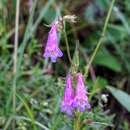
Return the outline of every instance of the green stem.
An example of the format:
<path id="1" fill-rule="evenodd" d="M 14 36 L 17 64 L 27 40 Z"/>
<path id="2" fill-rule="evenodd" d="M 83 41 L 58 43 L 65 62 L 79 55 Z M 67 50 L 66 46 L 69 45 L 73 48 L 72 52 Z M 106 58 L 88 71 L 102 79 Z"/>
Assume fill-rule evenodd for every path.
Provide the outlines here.
<path id="1" fill-rule="evenodd" d="M 64 32 L 64 37 L 66 45 L 67 52 L 68 58 L 71 64 L 73 64 L 72 59 L 70 53 L 69 49 L 70 51 L 69 46 L 67 36 L 65 29 L 64 31 L 63 34 Z"/>
<path id="2" fill-rule="evenodd" d="M 13 100 L 12 98 L 13 102 L 13 113 L 15 116 L 16 112 L 16 86 L 17 82 L 16 82 L 17 68 L 17 59 L 18 45 L 18 38 L 19 34 L 18 36 L 19 32 L 18 34 L 19 22 L 19 16 L 20 4 L 20 0 L 17 0 L 16 5 L 16 11 L 15 26 L 15 36 L 14 51 L 14 62 L 13 71 L 14 75 L 13 86 Z M 13 121 L 12 127 L 13 125 L 13 129 L 15 129 L 15 118 Z"/>
<path id="3" fill-rule="evenodd" d="M 88 72 L 89 68 L 93 61 L 101 45 L 106 32 L 108 25 L 109 20 L 111 15 L 113 6 L 114 6 L 115 0 L 112 0 L 108 13 L 106 18 L 104 26 L 102 31 L 101 36 L 97 44 L 96 48 L 95 48 L 93 53 L 87 66 L 86 65 L 86 70 L 84 76 L 87 77 L 88 76 Z"/>
<path id="4" fill-rule="evenodd" d="M 63 30 L 65 42 L 67 51 L 68 58 L 71 64 L 71 66 L 72 64 L 74 68 L 75 66 L 75 65 L 72 60 L 70 53 L 69 45 L 66 31 L 65 30 L 65 22 L 64 24 L 64 30 Z"/>
<path id="5" fill-rule="evenodd" d="M 80 130 L 80 113 L 79 112 L 75 112 L 74 127 L 74 130 Z"/>

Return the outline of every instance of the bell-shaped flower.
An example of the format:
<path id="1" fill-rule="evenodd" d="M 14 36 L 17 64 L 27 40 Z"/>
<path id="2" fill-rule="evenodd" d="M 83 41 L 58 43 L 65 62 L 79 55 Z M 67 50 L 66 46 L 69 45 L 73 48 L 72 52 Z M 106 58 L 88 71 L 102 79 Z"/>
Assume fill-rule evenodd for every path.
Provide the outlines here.
<path id="1" fill-rule="evenodd" d="M 73 103 L 72 107 L 73 105 L 73 108 L 75 108 L 81 112 L 84 112 L 86 108 L 89 109 L 91 109 L 91 105 L 90 105 L 88 100 L 87 93 L 84 83 L 83 75 L 80 73 L 78 73 L 77 76 L 77 84 L 76 91 L 76 95 L 74 99 Z"/>
<path id="2" fill-rule="evenodd" d="M 64 92 L 64 96 L 63 100 L 61 104 L 61 112 L 64 112 L 68 115 L 72 115 L 73 111 L 72 103 L 74 98 L 74 91 L 72 85 L 72 78 L 70 74 L 68 74 L 66 80 L 66 84 Z"/>
<path id="3" fill-rule="evenodd" d="M 48 38 L 45 49 L 44 55 L 42 55 L 46 58 L 49 58 L 50 57 L 52 62 L 56 62 L 56 60 L 58 57 L 62 57 L 63 55 L 63 54 L 59 48 L 58 43 L 59 41 L 57 31 L 57 24 L 55 23 L 53 23 L 51 27 L 51 29 L 49 33 Z"/>

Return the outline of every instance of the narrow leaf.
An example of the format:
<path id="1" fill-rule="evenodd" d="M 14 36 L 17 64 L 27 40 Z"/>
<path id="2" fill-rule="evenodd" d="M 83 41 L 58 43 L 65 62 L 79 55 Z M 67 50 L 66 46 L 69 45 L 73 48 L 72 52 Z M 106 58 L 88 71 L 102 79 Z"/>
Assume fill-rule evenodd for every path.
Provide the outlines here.
<path id="1" fill-rule="evenodd" d="M 129 95 L 125 92 L 122 91 L 122 90 L 109 86 L 107 88 L 117 100 L 118 102 L 130 112 L 130 95 Z"/>

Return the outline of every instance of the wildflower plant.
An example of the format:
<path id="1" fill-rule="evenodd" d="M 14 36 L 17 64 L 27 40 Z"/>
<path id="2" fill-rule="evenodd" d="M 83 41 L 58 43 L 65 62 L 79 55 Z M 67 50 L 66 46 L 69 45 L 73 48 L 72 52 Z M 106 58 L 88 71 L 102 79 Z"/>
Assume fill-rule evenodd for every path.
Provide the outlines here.
<path id="1" fill-rule="evenodd" d="M 58 29 L 60 26 L 60 28 L 63 33 L 66 45 L 67 53 L 69 61 L 70 61 L 71 67 L 69 74 L 67 74 L 66 78 L 66 82 L 64 90 L 64 95 L 62 100 L 60 104 L 60 108 L 61 112 L 65 114 L 70 118 L 70 116 L 73 121 L 73 126 L 74 130 L 81 130 L 83 123 L 80 119 L 82 114 L 86 112 L 88 113 L 92 109 L 90 104 L 89 101 L 88 95 L 87 88 L 85 85 L 85 80 L 83 80 L 87 77 L 89 68 L 93 60 L 98 48 L 97 49 L 98 45 L 96 48 L 87 66 L 84 74 L 81 73 L 81 69 L 79 73 L 78 71 L 79 69 L 78 67 L 80 63 L 79 62 L 79 61 L 76 63 L 72 60 L 70 52 L 69 45 L 65 28 L 65 22 L 76 23 L 76 16 L 74 15 L 67 15 L 65 16 L 59 20 L 56 21 L 52 23 L 51 28 L 48 35 L 48 39 L 46 44 L 45 51 L 43 56 L 46 58 L 51 58 L 51 62 L 56 62 L 56 61 L 58 57 L 62 57 L 63 55 L 62 51 L 59 48 L 59 39 L 57 33 L 58 33 Z M 77 60 L 79 60 L 79 56 L 77 56 Z M 76 84 L 75 86 L 73 83 L 74 81 Z M 78 55 L 78 53 L 75 54 Z M 77 46 L 75 47 L 77 48 Z M 77 51 L 79 50 L 75 50 Z"/>
<path id="2" fill-rule="evenodd" d="M 51 58 L 51 62 L 56 62 L 57 57 L 62 57 L 63 55 L 63 54 L 59 48 L 59 40 L 57 34 L 58 26 L 61 27 L 61 25 L 64 27 L 62 27 L 64 36 L 66 42 L 67 52 L 69 60 L 72 65 L 71 71 L 72 73 L 73 74 L 69 73 L 66 78 L 66 83 L 64 91 L 64 96 L 60 106 L 61 110 L 61 112 L 65 113 L 66 115 L 74 117 L 74 118 L 76 121 L 74 124 L 74 130 L 79 130 L 80 128 L 80 120 L 79 122 L 80 115 L 80 111 L 81 113 L 83 112 L 87 109 L 86 108 L 90 110 L 91 106 L 89 103 L 87 95 L 86 87 L 85 86 L 83 77 L 82 73 L 78 73 L 77 70 L 78 70 L 78 66 L 75 64 L 71 58 L 71 56 L 69 50 L 69 46 L 67 36 L 65 29 L 65 24 L 66 20 L 68 22 L 75 23 L 76 21 L 76 16 L 74 15 L 66 15 L 61 19 L 52 23 L 51 28 L 48 35 L 48 39 L 46 44 L 45 51 L 43 56 L 46 58 Z M 77 85 L 76 86 L 76 92 L 75 89 L 73 87 L 73 79 L 76 79 Z M 77 118 L 77 113 L 79 113 L 78 116 Z M 60 24 L 62 23 L 64 24 Z M 73 72 L 74 71 L 76 72 Z M 75 77 L 76 75 L 76 78 Z"/>

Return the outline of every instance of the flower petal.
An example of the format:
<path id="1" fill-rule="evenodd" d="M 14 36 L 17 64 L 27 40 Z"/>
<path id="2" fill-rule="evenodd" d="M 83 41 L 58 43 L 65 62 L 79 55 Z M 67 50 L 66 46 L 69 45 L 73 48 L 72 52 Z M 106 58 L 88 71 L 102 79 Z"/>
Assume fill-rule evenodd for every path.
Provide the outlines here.
<path id="1" fill-rule="evenodd" d="M 63 55 L 63 54 L 59 48 L 58 45 L 58 40 L 57 31 L 57 27 L 55 23 L 53 23 L 50 31 L 48 37 L 45 49 L 44 55 L 42 55 L 46 58 L 50 57 L 52 62 L 56 62 L 57 57 L 62 57 Z"/>
<path id="2" fill-rule="evenodd" d="M 68 74 L 66 80 L 66 84 L 65 88 L 63 102 L 62 100 L 61 107 L 61 111 L 66 113 L 67 115 L 71 115 L 73 113 L 73 109 L 72 104 L 74 97 L 74 93 L 72 85 L 72 78 L 70 74 Z"/>
<path id="3" fill-rule="evenodd" d="M 77 84 L 76 91 L 76 95 L 72 104 L 73 108 L 75 108 L 79 110 L 81 112 L 85 111 L 86 107 L 88 109 L 92 108 L 91 107 L 89 103 L 87 95 L 86 96 L 87 93 L 83 79 L 83 77 L 81 73 L 78 73 L 77 76 Z"/>

